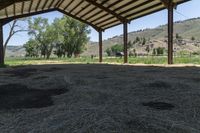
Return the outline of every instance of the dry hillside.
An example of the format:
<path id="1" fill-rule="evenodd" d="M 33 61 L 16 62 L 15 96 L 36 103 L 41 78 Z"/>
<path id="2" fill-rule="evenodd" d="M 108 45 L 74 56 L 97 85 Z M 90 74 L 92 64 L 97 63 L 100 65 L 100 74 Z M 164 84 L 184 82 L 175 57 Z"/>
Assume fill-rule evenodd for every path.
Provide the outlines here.
<path id="1" fill-rule="evenodd" d="M 175 51 L 181 51 L 196 52 L 200 51 L 200 47 L 199 49 L 200 43 L 200 18 L 194 18 L 188 20 L 175 22 L 174 27 L 174 37 L 175 37 L 177 33 L 182 38 L 182 42 L 175 40 Z M 151 39 L 144 45 L 146 46 L 137 45 L 134 47 L 138 53 L 143 53 L 147 52 L 145 50 L 147 45 L 153 45 L 152 50 L 153 48 L 162 47 L 167 47 L 167 25 L 162 25 L 158 27 L 153 29 L 147 29 L 141 30 L 134 32 L 130 32 L 129 35 L 129 41 L 133 41 L 137 38 L 135 37 L 143 38 L 143 37 L 147 39 L 147 40 Z M 103 45 L 104 52 L 107 48 L 108 48 L 116 44 L 122 44 L 123 40 L 123 36 L 121 34 L 120 36 L 116 36 L 107 40 L 104 40 Z M 85 51 L 83 55 L 89 55 L 93 54 L 94 55 L 98 55 L 98 42 L 94 42 L 87 45 L 87 51 Z M 190 40 L 193 36 L 195 39 L 195 41 Z"/>

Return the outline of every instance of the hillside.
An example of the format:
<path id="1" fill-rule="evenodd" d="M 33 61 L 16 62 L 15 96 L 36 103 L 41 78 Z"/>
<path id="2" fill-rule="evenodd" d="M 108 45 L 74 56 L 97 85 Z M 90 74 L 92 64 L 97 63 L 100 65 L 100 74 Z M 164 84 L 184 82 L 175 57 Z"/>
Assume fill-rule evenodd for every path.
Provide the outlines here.
<path id="1" fill-rule="evenodd" d="M 8 46 L 7 49 L 6 53 L 6 57 L 24 57 L 26 53 L 24 48 L 21 46 Z"/>
<path id="2" fill-rule="evenodd" d="M 176 41 L 174 42 L 175 50 L 181 51 L 185 51 L 196 52 L 200 50 L 199 45 L 200 47 L 200 18 L 195 18 L 187 20 L 175 22 L 174 25 L 174 37 L 177 34 L 183 38 L 182 41 L 182 43 Z M 145 53 L 145 49 L 147 45 L 153 45 L 152 49 L 155 48 L 159 47 L 163 47 L 167 48 L 167 42 L 166 44 L 167 38 L 167 25 L 163 25 L 153 29 L 147 29 L 141 30 L 134 32 L 130 32 L 128 36 L 129 40 L 129 41 L 133 42 L 136 38 L 137 37 L 142 38 L 146 38 L 147 40 L 151 40 L 144 46 L 138 45 L 133 48 L 140 53 Z M 103 41 L 103 49 L 104 51 L 108 48 L 116 44 L 123 44 L 123 37 L 121 34 L 120 36 L 116 36 L 107 40 Z M 87 48 L 87 52 L 86 50 L 83 55 L 92 55 L 90 54 L 98 55 L 98 43 L 96 42 L 97 43 L 88 44 Z M 192 36 L 193 37 L 195 38 L 195 41 L 191 41 Z M 106 54 L 105 52 L 104 55 Z"/>
<path id="3" fill-rule="evenodd" d="M 174 46 L 176 51 L 183 51 L 196 52 L 200 51 L 200 18 L 194 18 L 188 20 L 175 22 L 174 27 L 174 37 L 177 34 L 183 38 L 181 42 L 176 40 L 175 39 Z M 128 34 L 129 40 L 129 41 L 133 42 L 136 38 L 137 37 L 141 38 L 145 38 L 149 41 L 143 46 L 139 44 L 135 45 L 132 49 L 136 49 L 137 53 L 145 53 L 145 50 L 148 45 L 151 46 L 151 49 L 159 47 L 162 47 L 167 48 L 167 42 L 166 44 L 167 38 L 167 25 L 164 25 L 160 26 L 156 27 L 158 28 L 140 30 L 135 32 L 131 32 Z M 7 49 L 6 57 L 20 57 L 25 55 L 24 47 L 20 46 L 9 46 Z M 123 44 L 123 37 L 121 34 L 120 36 L 116 36 L 103 41 L 103 51 L 104 51 L 112 46 L 116 44 Z M 94 55 L 98 55 L 98 43 L 96 42 L 90 42 L 87 46 L 87 50 L 82 54 L 87 56 Z M 190 40 L 193 36 L 195 39 L 195 41 Z M 103 55 L 106 55 L 105 51 Z"/>

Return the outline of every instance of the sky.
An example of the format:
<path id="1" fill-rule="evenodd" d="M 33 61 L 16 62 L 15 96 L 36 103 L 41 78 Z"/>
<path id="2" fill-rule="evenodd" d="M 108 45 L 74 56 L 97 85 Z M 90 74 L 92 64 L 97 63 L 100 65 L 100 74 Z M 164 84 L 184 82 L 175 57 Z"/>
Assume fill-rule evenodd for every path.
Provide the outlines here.
<path id="1" fill-rule="evenodd" d="M 167 10 L 165 10 L 158 12 L 135 20 L 133 20 L 128 26 L 128 30 L 129 32 L 136 31 L 142 29 L 159 27 L 157 26 L 167 24 Z M 174 21 L 184 20 L 192 18 L 200 17 L 200 10 L 199 12 L 200 4 L 200 0 L 191 0 L 191 1 L 178 6 L 176 10 L 174 12 Z M 19 33 L 12 37 L 12 39 L 10 40 L 8 45 L 13 45 L 17 46 L 25 44 L 29 39 L 29 37 L 26 32 L 22 32 L 24 33 Z M 120 25 L 112 28 L 108 29 L 104 32 L 103 33 L 103 38 L 104 40 L 110 38 L 111 38 L 117 35 L 121 35 L 123 32 L 123 27 L 124 26 Z M 56 18 L 59 18 L 63 16 L 63 14 L 58 12 L 49 12 L 51 13 L 40 14 L 42 15 L 32 16 L 35 17 L 41 17 L 48 18 L 50 23 Z M 98 40 L 98 32 L 91 28 L 91 32 L 89 36 L 90 37 L 90 41 L 94 41 L 97 42 Z M 4 41 L 5 41 L 8 35 L 9 31 L 9 26 L 8 24 L 4 26 Z M 18 23 L 22 26 L 26 27 L 27 25 L 27 23 L 23 22 Z"/>

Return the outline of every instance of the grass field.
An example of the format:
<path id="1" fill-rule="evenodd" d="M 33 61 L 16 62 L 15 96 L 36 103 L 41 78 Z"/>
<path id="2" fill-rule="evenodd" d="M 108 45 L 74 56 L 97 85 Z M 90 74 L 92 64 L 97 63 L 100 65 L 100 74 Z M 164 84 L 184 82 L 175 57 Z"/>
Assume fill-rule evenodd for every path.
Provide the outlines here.
<path id="1" fill-rule="evenodd" d="M 81 57 L 79 58 L 62 58 L 60 59 L 56 58 L 52 58 L 48 60 L 46 60 L 42 58 L 7 58 L 5 61 L 6 65 L 11 66 L 25 65 L 42 64 L 59 64 L 76 63 L 80 63 L 87 64 L 98 63 L 98 57 L 93 59 L 92 59 L 89 57 Z M 162 56 L 158 57 L 149 56 L 147 57 L 130 57 L 129 60 L 129 64 L 167 64 L 167 57 Z M 191 56 L 193 57 L 175 57 L 174 60 L 174 64 L 200 64 L 200 57 L 196 56 Z M 104 63 L 123 63 L 123 58 L 109 57 L 104 57 L 103 60 Z"/>

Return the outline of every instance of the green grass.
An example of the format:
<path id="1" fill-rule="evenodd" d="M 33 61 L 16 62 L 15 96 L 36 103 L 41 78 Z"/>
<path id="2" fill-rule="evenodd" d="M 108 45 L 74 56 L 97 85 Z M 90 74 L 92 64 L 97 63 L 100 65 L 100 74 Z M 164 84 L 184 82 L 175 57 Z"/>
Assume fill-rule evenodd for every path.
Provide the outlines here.
<path id="1" fill-rule="evenodd" d="M 98 63 L 98 58 L 91 59 L 90 57 L 83 57 L 79 58 L 60 58 L 62 59 L 56 58 L 52 58 L 48 60 L 47 60 L 40 58 L 7 58 L 5 61 L 6 64 L 5 66 L 0 66 L 0 67 L 4 67 L 7 65 L 10 66 L 28 65 L 41 64 L 56 64 L 75 63 L 85 63 L 83 64 L 92 63 Z M 130 57 L 129 60 L 129 64 L 167 64 L 167 57 L 163 56 L 156 57 L 158 56 L 149 56 L 147 57 Z M 200 57 L 196 56 L 192 56 L 194 57 L 175 57 L 174 60 L 174 64 L 200 64 Z M 109 57 L 104 57 L 103 62 L 108 63 L 123 63 L 123 58 Z"/>

